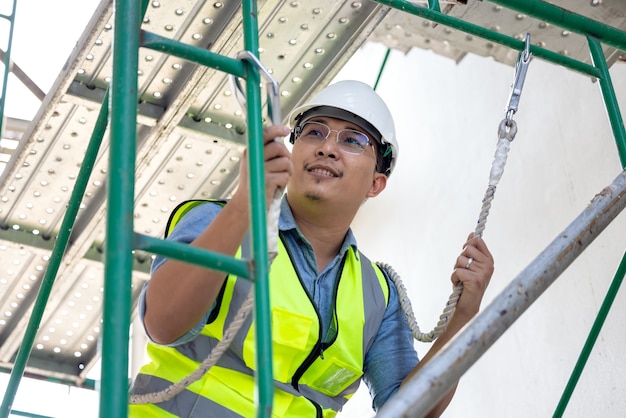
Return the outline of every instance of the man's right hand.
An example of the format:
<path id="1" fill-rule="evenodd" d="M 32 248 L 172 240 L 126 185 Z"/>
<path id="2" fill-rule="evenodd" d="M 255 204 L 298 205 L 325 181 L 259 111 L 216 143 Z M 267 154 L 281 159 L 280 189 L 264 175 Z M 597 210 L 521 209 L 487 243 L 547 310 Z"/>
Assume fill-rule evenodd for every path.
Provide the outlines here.
<path id="1" fill-rule="evenodd" d="M 264 152 L 264 161 L 266 192 L 266 204 L 268 207 L 275 195 L 277 189 L 284 190 L 293 171 L 290 152 L 280 138 L 287 136 L 290 131 L 288 127 L 281 125 L 266 126 L 263 130 Z M 246 150 L 240 164 L 240 177 L 238 187 L 230 203 L 232 203 L 249 206 L 249 192 L 248 155 Z"/>

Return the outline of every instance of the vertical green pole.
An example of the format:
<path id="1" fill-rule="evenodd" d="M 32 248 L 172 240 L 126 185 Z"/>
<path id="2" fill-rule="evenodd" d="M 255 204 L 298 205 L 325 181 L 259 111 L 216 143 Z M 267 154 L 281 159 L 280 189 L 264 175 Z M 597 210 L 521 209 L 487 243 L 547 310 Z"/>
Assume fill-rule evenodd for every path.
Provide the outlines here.
<path id="1" fill-rule="evenodd" d="M 569 379 L 553 416 L 555 418 L 562 417 L 565 410 L 585 366 L 604 323 L 626 274 L 626 253 L 625 253 L 598 313 L 580 355 Z"/>
<path id="2" fill-rule="evenodd" d="M 5 101 L 8 81 L 8 77 L 10 72 L 10 64 L 11 48 L 13 36 L 13 32 L 17 0 L 14 0 L 11 15 L 7 16 L 3 15 L 1 17 L 6 19 L 10 21 L 9 31 L 9 35 L 8 39 L 6 52 L 4 58 L 4 73 L 3 78 L 2 91 L 0 99 L 0 136 L 4 128 L 3 127 Z"/>
<path id="3" fill-rule="evenodd" d="M 137 83 L 140 15 L 140 2 L 135 0 L 116 0 L 114 12 L 113 71 L 111 86 L 111 139 L 109 157 L 108 202 L 105 255 L 105 276 L 102 339 L 102 377 L 100 391 L 100 418 L 126 417 L 128 413 L 128 353 L 130 320 L 133 235 L 133 217 L 137 98 Z"/>
<path id="4" fill-rule="evenodd" d="M 391 52 L 391 48 L 388 48 L 386 52 L 382 63 L 377 76 L 373 89 L 374 90 L 376 91 L 381 78 L 385 67 L 386 67 L 387 62 Z"/>
<path id="5" fill-rule="evenodd" d="M 272 409 L 273 389 L 271 331 L 269 313 L 269 262 L 268 257 L 265 186 L 260 88 L 260 75 L 258 69 L 252 65 L 247 65 L 246 90 L 248 123 L 249 129 L 248 146 L 249 179 L 251 214 L 251 230 L 254 262 L 255 296 L 255 311 L 256 363 L 257 367 L 256 380 L 256 385 L 258 404 L 257 416 L 270 418 Z M 251 0 L 243 0 L 244 49 L 258 56 L 258 27 L 256 1 Z"/>
<path id="6" fill-rule="evenodd" d="M 616 96 L 606 61 L 600 42 L 591 36 L 587 36 L 593 65 L 600 71 L 601 76 L 598 80 L 612 129 L 618 149 L 621 163 L 623 168 L 626 168 L 626 132 Z"/>

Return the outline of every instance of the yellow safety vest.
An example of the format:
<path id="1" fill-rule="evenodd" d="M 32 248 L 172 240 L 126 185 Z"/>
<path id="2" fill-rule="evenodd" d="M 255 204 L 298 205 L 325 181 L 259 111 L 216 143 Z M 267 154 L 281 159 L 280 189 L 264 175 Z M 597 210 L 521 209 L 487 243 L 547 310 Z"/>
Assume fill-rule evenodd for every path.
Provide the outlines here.
<path id="1" fill-rule="evenodd" d="M 320 316 L 294 267 L 289 254 L 281 239 L 277 256 L 272 265 L 269 280 L 273 360 L 274 395 L 272 417 L 334 417 L 359 386 L 365 355 L 376 335 L 388 302 L 388 285 L 380 269 L 351 247 L 347 250 L 335 292 L 331 339 L 323 342 Z M 228 349 L 204 377 L 170 400 L 156 405 L 147 404 L 130 406 L 130 417 L 253 417 L 257 414 L 254 399 L 254 373 L 256 364 L 253 318 L 249 316 Z M 250 281 L 230 275 L 222 288 L 210 317 L 200 334 L 193 341 L 174 347 L 169 347 L 148 343 L 148 353 L 152 362 L 143 366 L 133 386 L 133 393 L 142 394 L 160 391 L 192 373 L 209 354 L 222 337 L 224 331 L 236 316 L 250 289 Z M 198 201 L 188 203 L 196 207 Z"/>

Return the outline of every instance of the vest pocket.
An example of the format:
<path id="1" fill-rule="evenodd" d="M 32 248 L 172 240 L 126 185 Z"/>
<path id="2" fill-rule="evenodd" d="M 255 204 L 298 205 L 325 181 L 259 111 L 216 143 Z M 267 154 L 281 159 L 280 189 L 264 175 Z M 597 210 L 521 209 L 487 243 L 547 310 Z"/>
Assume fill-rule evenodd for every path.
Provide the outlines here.
<path id="1" fill-rule="evenodd" d="M 332 396 L 336 396 L 346 389 L 362 375 L 362 371 L 351 366 L 337 358 L 327 358 L 325 361 L 316 363 L 315 367 L 310 369 L 307 373 L 306 379 L 308 386 L 326 395 Z"/>
<path id="2" fill-rule="evenodd" d="M 307 346 L 312 347 L 318 337 L 312 337 L 312 330 L 313 318 L 292 312 L 279 308 L 274 308 L 271 313 L 273 341 L 273 362 L 274 378 L 282 382 L 290 381 L 293 375 L 299 366 L 302 360 L 303 353 L 308 353 Z"/>

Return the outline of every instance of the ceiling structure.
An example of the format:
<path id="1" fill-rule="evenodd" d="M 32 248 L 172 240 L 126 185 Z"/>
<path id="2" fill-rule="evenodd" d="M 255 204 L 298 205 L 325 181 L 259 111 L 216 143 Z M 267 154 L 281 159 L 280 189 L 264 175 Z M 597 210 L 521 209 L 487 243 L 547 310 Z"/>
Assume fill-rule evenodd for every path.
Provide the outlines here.
<path id="1" fill-rule="evenodd" d="M 0 282 L 0 368 L 10 369 L 28 324 L 28 320 L 90 138 L 111 77 L 113 8 L 111 0 L 102 1 L 32 122 L 8 120 L 0 148 Z M 170 211 L 179 203 L 190 198 L 228 198 L 237 184 L 238 166 L 246 140 L 245 118 L 226 74 L 150 50 L 139 49 L 139 112 L 137 116 L 137 151 L 135 231 L 161 238 Z M 429 49 L 458 62 L 467 54 L 486 56 L 513 66 L 519 52 L 371 1 L 319 0 L 315 2 L 267 0 L 258 2 L 260 60 L 281 85 L 281 114 L 284 115 L 330 81 L 364 42 L 378 42 L 407 53 L 411 48 Z M 100 331 L 104 269 L 102 260 L 105 232 L 108 134 L 104 141 L 85 194 L 34 345 L 27 370 L 30 375 L 61 380 L 77 386 L 83 386 L 88 372 L 98 359 L 97 343 Z M 240 2 L 195 0 L 151 1 L 142 24 L 142 29 L 234 58 L 243 48 Z M 519 39 L 530 32 L 534 44 L 584 62 L 590 62 L 587 41 L 581 36 L 486 1 L 440 2 L 443 13 Z M 621 0 L 555 0 L 551 3 L 625 31 L 626 13 Z M 133 280 L 134 299 L 149 275 L 150 255 L 136 253 Z M 621 51 L 603 45 L 609 66 L 623 59 Z"/>

